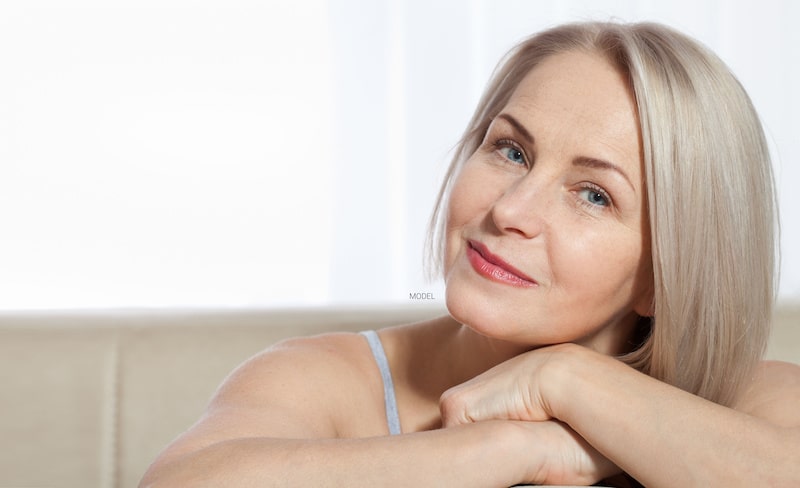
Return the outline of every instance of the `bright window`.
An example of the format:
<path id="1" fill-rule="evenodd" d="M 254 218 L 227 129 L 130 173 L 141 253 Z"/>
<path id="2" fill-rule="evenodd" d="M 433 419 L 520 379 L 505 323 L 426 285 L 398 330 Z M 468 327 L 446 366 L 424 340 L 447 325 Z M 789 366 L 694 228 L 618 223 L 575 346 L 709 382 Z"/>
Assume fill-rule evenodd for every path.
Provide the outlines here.
<path id="1" fill-rule="evenodd" d="M 426 283 L 421 265 L 427 221 L 447 160 L 496 61 L 516 40 L 541 28 L 564 21 L 586 19 L 656 20 L 669 23 L 703 40 L 731 64 L 751 94 L 765 122 L 776 157 L 776 171 L 782 192 L 783 242 L 782 298 L 800 299 L 800 207 L 789 198 L 789 184 L 800 179 L 800 153 L 797 87 L 800 9 L 789 1 L 760 2 L 752 6 L 689 2 L 453 0 L 443 1 L 302 0 L 297 2 L 199 1 L 49 1 L 0 3 L 0 309 L 45 308 L 203 306 L 269 306 L 409 302 L 410 293 L 429 293 L 441 301 L 442 285 Z"/>

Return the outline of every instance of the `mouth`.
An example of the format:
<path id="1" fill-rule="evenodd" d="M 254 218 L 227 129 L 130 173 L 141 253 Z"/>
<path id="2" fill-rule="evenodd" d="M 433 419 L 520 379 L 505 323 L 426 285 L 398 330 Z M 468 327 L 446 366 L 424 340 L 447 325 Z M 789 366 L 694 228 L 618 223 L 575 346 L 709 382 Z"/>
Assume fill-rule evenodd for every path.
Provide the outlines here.
<path id="1" fill-rule="evenodd" d="M 470 240 L 468 243 L 466 254 L 470 263 L 477 273 L 493 281 L 518 287 L 527 288 L 538 286 L 537 282 L 512 266 L 499 257 L 491 253 L 486 246 L 479 242 Z"/>

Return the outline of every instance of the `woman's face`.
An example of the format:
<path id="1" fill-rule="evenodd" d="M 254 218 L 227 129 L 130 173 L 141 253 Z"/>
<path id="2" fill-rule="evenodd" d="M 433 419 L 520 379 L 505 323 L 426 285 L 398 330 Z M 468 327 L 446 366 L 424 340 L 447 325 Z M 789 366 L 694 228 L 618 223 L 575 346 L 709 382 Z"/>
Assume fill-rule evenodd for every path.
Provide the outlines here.
<path id="1" fill-rule="evenodd" d="M 486 336 L 532 346 L 574 341 L 607 353 L 622 352 L 638 314 L 647 315 L 652 300 L 648 226 L 645 210 L 640 138 L 635 103 L 624 76 L 599 55 L 576 51 L 552 55 L 527 74 L 497 117 L 491 123 L 482 143 L 459 172 L 448 203 L 445 261 L 446 298 L 451 315 Z"/>

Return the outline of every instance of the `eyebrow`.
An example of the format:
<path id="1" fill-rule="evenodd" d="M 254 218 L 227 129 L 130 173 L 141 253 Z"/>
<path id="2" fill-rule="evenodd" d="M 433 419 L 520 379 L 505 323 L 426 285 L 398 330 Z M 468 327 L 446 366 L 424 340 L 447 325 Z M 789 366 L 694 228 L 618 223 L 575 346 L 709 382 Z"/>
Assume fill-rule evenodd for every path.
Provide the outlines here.
<path id="1" fill-rule="evenodd" d="M 534 145 L 534 138 L 528 130 L 515 118 L 509 114 L 505 113 L 501 113 L 495 118 L 504 120 L 508 123 L 524 138 L 529 145 Z"/>
<path id="2" fill-rule="evenodd" d="M 604 160 L 590 157 L 585 157 L 581 156 L 572 161 L 574 166 L 580 166 L 595 169 L 610 170 L 615 172 L 622 176 L 623 178 L 635 192 L 635 187 L 626 173 L 617 165 Z M 496 116 L 496 119 L 502 119 L 511 125 L 530 145 L 534 145 L 534 137 L 518 120 L 508 113 L 502 113 Z"/>
<path id="3" fill-rule="evenodd" d="M 588 157 L 578 157 L 573 160 L 573 165 L 597 169 L 610 170 L 615 172 L 622 176 L 623 178 L 635 192 L 635 187 L 625 172 L 618 166 L 610 162 L 599 159 Z"/>

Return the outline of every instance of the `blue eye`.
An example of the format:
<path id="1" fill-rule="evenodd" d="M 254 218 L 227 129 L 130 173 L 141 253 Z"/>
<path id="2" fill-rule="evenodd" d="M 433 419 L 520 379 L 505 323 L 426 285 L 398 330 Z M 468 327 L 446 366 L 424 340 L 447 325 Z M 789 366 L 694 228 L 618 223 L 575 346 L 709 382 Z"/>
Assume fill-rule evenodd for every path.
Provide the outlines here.
<path id="1" fill-rule="evenodd" d="M 585 188 L 580 190 L 579 194 L 582 199 L 592 205 L 603 207 L 610 206 L 610 200 L 605 192 L 598 189 L 590 188 Z"/>
<path id="2" fill-rule="evenodd" d="M 500 148 L 501 154 L 507 159 L 513 162 L 518 164 L 525 165 L 526 163 L 524 155 L 521 151 L 513 147 L 508 146 Z"/>

